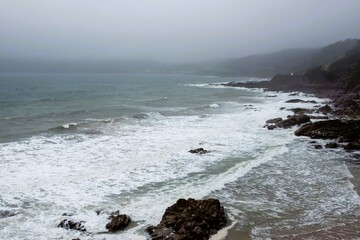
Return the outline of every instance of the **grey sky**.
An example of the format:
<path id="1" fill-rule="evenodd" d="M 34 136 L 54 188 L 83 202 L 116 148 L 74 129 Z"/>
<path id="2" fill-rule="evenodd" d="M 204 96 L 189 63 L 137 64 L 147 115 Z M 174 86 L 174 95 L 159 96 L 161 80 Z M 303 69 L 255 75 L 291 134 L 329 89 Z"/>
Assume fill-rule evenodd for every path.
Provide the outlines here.
<path id="1" fill-rule="evenodd" d="M 289 48 L 322 46 L 343 39 L 360 37 L 360 0 L 215 0 L 21 0 L 0 0 L 0 57 L 53 58 L 66 58 L 137 59 L 142 58 L 173 62 L 237 57 Z"/>

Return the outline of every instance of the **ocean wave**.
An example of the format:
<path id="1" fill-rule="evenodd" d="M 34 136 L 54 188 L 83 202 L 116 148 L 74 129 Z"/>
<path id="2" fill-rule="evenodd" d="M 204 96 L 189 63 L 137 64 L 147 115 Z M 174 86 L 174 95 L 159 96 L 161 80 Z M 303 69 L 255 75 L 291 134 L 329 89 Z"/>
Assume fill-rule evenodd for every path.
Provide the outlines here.
<path id="1" fill-rule="evenodd" d="M 220 105 L 216 103 L 212 103 L 214 104 L 211 104 L 203 106 L 203 108 L 220 108 Z"/>
<path id="2" fill-rule="evenodd" d="M 133 115 L 132 118 L 141 120 L 144 119 L 158 119 L 164 117 L 160 112 L 149 112 L 147 113 L 141 113 Z"/>

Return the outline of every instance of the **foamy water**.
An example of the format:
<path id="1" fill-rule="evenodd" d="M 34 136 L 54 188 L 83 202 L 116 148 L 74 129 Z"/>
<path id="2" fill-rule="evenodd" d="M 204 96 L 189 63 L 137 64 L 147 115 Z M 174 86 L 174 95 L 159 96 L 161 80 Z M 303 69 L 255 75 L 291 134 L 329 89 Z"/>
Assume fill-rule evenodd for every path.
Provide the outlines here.
<path id="1" fill-rule="evenodd" d="M 359 199 L 349 181 L 350 176 L 343 162 L 334 160 L 343 157 L 342 153 L 334 151 L 323 157 L 309 147 L 307 142 L 297 139 L 291 129 L 270 131 L 262 127 L 268 118 L 289 116 L 289 111 L 280 110 L 281 107 L 313 107 L 311 103 L 283 104 L 290 97 L 285 93 L 276 93 L 277 97 L 268 98 L 266 93 L 250 90 L 218 88 L 219 91 L 229 91 L 216 101 L 209 99 L 207 103 L 203 100 L 190 106 L 146 106 L 150 110 L 158 110 L 133 115 L 129 114 L 116 118 L 89 118 L 85 121 L 63 123 L 58 130 L 34 135 L 29 138 L 0 144 L 0 193 L 0 211 L 8 211 L 16 215 L 0 219 L 0 239 L 69 239 L 78 237 L 83 239 L 147 239 L 146 226 L 159 223 L 165 209 L 181 198 L 195 198 L 218 197 L 225 207 L 230 219 L 229 226 L 211 239 L 225 239 L 229 231 L 236 231 L 261 239 L 272 236 L 270 223 L 277 219 L 276 227 L 289 229 L 316 222 L 327 221 L 321 227 L 328 227 L 335 223 L 332 211 L 345 218 L 350 211 L 358 215 Z M 114 210 L 130 215 L 134 223 L 127 230 L 113 234 L 106 234 L 107 214 L 95 214 L 99 209 L 109 213 Z M 65 218 L 85 221 L 86 233 L 57 228 L 58 223 Z M 184 92 L 192 90 L 198 94 L 209 89 L 213 95 L 217 89 L 205 83 L 175 84 Z M 202 147 L 211 152 L 203 155 L 190 154 L 189 149 Z M 303 209 L 304 213 L 294 214 L 294 221 L 287 221 L 286 214 Z M 269 225 L 258 223 L 265 215 L 269 220 Z M 173 95 L 166 93 L 167 98 L 165 102 L 172 101 Z M 331 162 L 312 159 L 332 158 Z M 72 217 L 63 217 L 62 213 L 72 213 Z M 331 185 L 324 184 L 334 177 Z M 266 195 L 267 187 L 271 193 Z"/>

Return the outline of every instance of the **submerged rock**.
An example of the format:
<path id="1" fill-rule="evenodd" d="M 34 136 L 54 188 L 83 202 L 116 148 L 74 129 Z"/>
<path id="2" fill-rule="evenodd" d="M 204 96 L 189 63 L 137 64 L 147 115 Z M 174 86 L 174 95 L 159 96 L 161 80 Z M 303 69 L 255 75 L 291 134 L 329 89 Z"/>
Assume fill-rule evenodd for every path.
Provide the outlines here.
<path id="1" fill-rule="evenodd" d="M 202 148 L 196 148 L 198 149 L 193 149 L 188 152 L 192 153 L 203 154 L 208 153 L 208 151 Z"/>
<path id="2" fill-rule="evenodd" d="M 190 200 L 180 199 L 173 205 L 167 208 L 160 223 L 156 226 L 151 226 L 147 228 L 147 231 L 153 240 L 167 239 L 172 240 L 182 240 L 189 239 L 204 240 L 209 239 L 211 233 L 215 232 L 225 226 L 227 222 L 224 209 L 223 207 L 217 199 L 195 200 L 190 198 Z"/>
<path id="3" fill-rule="evenodd" d="M 0 219 L 3 218 L 12 217 L 16 215 L 17 213 L 13 211 L 5 210 L 0 210 Z"/>
<path id="4" fill-rule="evenodd" d="M 64 219 L 64 220 L 60 222 L 60 224 L 56 227 L 61 228 L 63 228 L 68 230 L 72 229 L 70 230 L 86 231 L 86 229 L 84 225 L 82 225 L 86 222 L 82 221 L 77 222 L 70 220 Z"/>
<path id="5" fill-rule="evenodd" d="M 106 224 L 106 229 L 113 232 L 116 231 L 124 229 L 128 226 L 131 221 L 131 220 L 129 216 L 125 214 L 119 214 L 119 211 L 114 211 L 116 212 L 112 212 L 110 216 L 109 215 L 110 222 Z"/>
<path id="6" fill-rule="evenodd" d="M 314 145 L 314 148 L 317 149 L 322 149 L 323 148 L 322 145 L 318 144 Z"/>

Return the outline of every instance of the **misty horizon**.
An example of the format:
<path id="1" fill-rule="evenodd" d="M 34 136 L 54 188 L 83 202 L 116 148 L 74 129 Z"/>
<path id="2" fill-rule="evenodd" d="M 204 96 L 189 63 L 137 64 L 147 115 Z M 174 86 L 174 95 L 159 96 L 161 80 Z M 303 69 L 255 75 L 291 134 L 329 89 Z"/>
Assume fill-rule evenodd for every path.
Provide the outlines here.
<path id="1" fill-rule="evenodd" d="M 254 2 L 229 0 L 219 2 L 211 1 L 170 1 L 159 0 L 150 2 L 146 1 L 73 1 L 67 0 L 59 2 L 41 0 L 25 1 L 18 0 L 0 3 L 0 33 L 2 37 L 0 41 L 0 58 L 21 59 L 65 60 L 150 60 L 165 63 L 183 63 L 244 57 L 250 55 L 268 53 L 291 48 L 318 48 L 341 40 L 360 37 L 359 16 L 360 2 L 353 0 L 338 1 L 334 0 L 305 1 L 295 2 L 280 0 Z"/>

